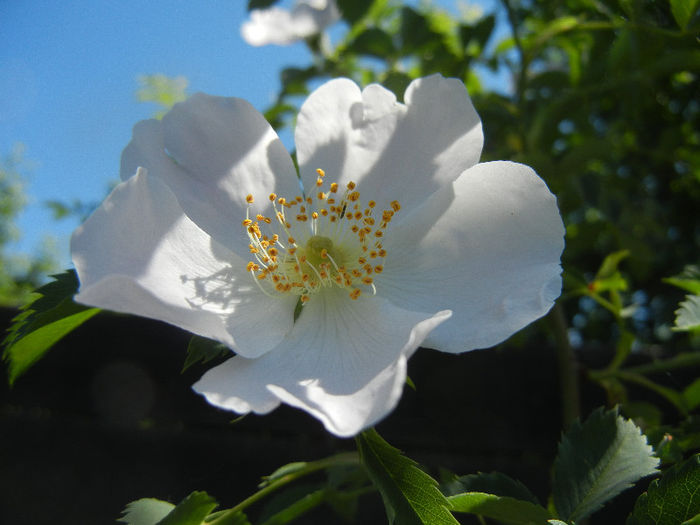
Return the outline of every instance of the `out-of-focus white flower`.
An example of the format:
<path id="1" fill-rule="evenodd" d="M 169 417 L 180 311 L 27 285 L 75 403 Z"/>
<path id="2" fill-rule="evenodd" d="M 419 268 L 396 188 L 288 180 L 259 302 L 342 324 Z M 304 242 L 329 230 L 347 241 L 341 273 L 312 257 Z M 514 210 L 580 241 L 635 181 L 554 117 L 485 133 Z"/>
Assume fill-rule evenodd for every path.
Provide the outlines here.
<path id="1" fill-rule="evenodd" d="M 411 82 L 401 103 L 385 88 L 373 84 L 361 91 L 350 79 L 331 80 L 312 93 L 300 110 L 295 135 L 302 190 L 292 160 L 273 130 L 260 114 L 243 100 L 198 94 L 173 108 L 163 119 L 137 123 L 132 140 L 122 155 L 121 182 L 72 238 L 72 254 L 81 282 L 78 302 L 159 319 L 228 345 L 237 355 L 206 373 L 194 387 L 212 404 L 241 413 L 267 413 L 283 402 L 308 411 L 337 436 L 350 436 L 380 420 L 392 410 L 403 393 L 407 360 L 420 345 L 452 353 L 493 346 L 547 312 L 561 291 L 560 264 L 564 231 L 555 198 L 531 168 L 511 162 L 479 162 L 483 139 L 480 120 L 461 82 L 436 75 Z"/>
<path id="2" fill-rule="evenodd" d="M 241 35 L 248 44 L 255 46 L 261 46 L 270 44 L 281 45 L 288 45 L 321 32 L 341 18 L 335 0 L 298 0 L 290 11 L 276 6 L 265 9 L 251 10 L 250 19 L 243 23 L 241 27 Z"/>

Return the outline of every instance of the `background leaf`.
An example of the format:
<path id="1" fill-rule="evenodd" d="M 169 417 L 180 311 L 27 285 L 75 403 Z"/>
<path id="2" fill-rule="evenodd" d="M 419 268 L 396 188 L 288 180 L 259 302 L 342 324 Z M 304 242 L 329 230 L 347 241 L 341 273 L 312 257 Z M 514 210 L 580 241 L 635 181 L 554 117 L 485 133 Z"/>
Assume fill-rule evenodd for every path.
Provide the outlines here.
<path id="1" fill-rule="evenodd" d="M 466 492 L 479 492 L 498 496 L 507 497 L 530 502 L 539 506 L 539 501 L 525 485 L 518 481 L 513 479 L 506 475 L 499 472 L 493 472 L 491 473 L 481 473 L 473 474 L 457 477 L 448 483 L 444 491 L 449 495 L 454 495 Z"/>
<path id="2" fill-rule="evenodd" d="M 533 523 L 545 523 L 551 516 L 546 509 L 539 505 L 509 497 L 504 497 L 478 492 L 469 492 L 448 497 L 454 511 L 469 513 L 491 518 L 507 524 L 518 525 L 527 525 Z"/>
<path id="3" fill-rule="evenodd" d="M 37 289 L 35 293 L 40 295 L 34 301 L 24 306 L 23 311 L 15 317 L 6 337 L 2 343 L 5 347 L 3 358 L 8 364 L 8 377 L 11 384 L 37 361 L 59 340 L 99 312 L 99 308 L 91 308 L 75 303 L 72 298 L 77 291 L 79 284 L 75 270 L 70 270 L 63 273 L 52 276 L 55 280 Z"/>
<path id="4" fill-rule="evenodd" d="M 116 521 L 130 525 L 155 525 L 171 512 L 176 507 L 172 503 L 152 498 L 143 498 L 128 504 L 124 510 L 121 518 Z"/>
<path id="5" fill-rule="evenodd" d="M 660 479 L 652 481 L 647 492 L 643 494 L 638 498 L 633 511 L 627 522 L 628 525 L 677 525 L 693 518 L 700 512 L 700 454 L 696 454 L 684 462 L 669 469 Z"/>
<path id="6" fill-rule="evenodd" d="M 184 499 L 166 516 L 157 525 L 201 525 L 202 522 L 217 505 L 217 502 L 205 492 L 199 491 L 195 491 L 190 494 Z"/>
<path id="7" fill-rule="evenodd" d="M 686 300 L 680 303 L 680 307 L 675 313 L 676 315 L 675 324 L 672 329 L 678 331 L 696 331 L 700 330 L 700 295 L 691 295 L 686 296 Z"/>
<path id="8" fill-rule="evenodd" d="M 554 464 L 553 497 L 555 506 L 560 518 L 566 521 L 576 521 L 585 517 L 596 511 L 606 502 L 642 478 L 656 472 L 659 461 L 653 454 L 653 450 L 634 423 L 619 416 L 616 409 L 608 411 L 597 409 L 583 424 L 576 422 L 564 436 L 560 444 L 558 454 Z"/>
<path id="9" fill-rule="evenodd" d="M 439 490 L 436 481 L 420 469 L 414 461 L 402 455 L 401 452 L 384 441 L 373 428 L 360 434 L 356 439 L 361 460 L 367 471 L 370 478 L 382 495 L 390 524 L 405 525 L 459 525 L 456 520 L 449 511 L 450 503 Z"/>

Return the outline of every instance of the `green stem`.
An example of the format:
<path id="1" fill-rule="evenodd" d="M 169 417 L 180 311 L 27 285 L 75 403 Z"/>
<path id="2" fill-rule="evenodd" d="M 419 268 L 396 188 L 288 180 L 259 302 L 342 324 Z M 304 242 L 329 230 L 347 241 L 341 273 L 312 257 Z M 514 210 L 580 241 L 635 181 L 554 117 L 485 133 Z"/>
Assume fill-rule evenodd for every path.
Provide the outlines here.
<path id="1" fill-rule="evenodd" d="M 229 518 L 238 513 L 282 487 L 298 479 L 318 471 L 337 466 L 360 466 L 359 455 L 355 452 L 348 452 L 335 455 L 319 460 L 306 463 L 303 467 L 280 477 L 275 479 L 255 493 L 228 510 L 218 512 L 215 519 L 207 523 L 207 525 L 225 524 Z"/>
<path id="2" fill-rule="evenodd" d="M 611 377 L 621 377 L 620 372 L 624 373 L 638 375 L 648 375 L 681 368 L 700 365 L 700 353 L 695 352 L 691 353 L 682 353 L 670 359 L 655 361 L 651 363 L 627 368 L 623 370 L 615 370 L 589 371 L 589 377 L 596 382 Z"/>
<path id="3" fill-rule="evenodd" d="M 578 368 L 574 353 L 568 338 L 568 329 L 566 319 L 560 303 L 556 303 L 550 312 L 548 317 L 556 342 L 556 352 L 561 395 L 563 425 L 567 429 L 580 415 Z"/>

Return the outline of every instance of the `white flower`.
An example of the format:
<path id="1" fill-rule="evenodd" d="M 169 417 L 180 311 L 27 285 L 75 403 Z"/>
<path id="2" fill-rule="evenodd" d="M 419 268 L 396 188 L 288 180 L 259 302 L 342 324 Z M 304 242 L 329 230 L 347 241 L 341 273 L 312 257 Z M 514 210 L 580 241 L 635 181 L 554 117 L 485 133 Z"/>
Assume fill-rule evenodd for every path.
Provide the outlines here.
<path id="1" fill-rule="evenodd" d="M 411 82 L 403 105 L 391 92 L 376 84 L 361 90 L 348 79 L 333 79 L 312 93 L 300 110 L 295 136 L 303 193 L 292 161 L 274 131 L 257 111 L 244 100 L 199 94 L 174 107 L 162 120 L 139 122 L 121 160 L 122 181 L 72 238 L 72 254 L 81 282 L 78 302 L 159 319 L 229 345 L 237 355 L 206 373 L 193 387 L 214 405 L 242 413 L 267 413 L 283 402 L 310 412 L 337 436 L 350 436 L 378 421 L 392 410 L 403 392 L 407 360 L 419 345 L 454 353 L 495 345 L 548 311 L 560 292 L 560 257 L 563 247 L 563 228 L 554 197 L 530 167 L 510 162 L 478 163 L 483 141 L 480 121 L 461 81 L 433 76 Z"/>
<path id="2" fill-rule="evenodd" d="M 256 9 L 251 11 L 249 20 L 243 23 L 241 27 L 241 35 L 248 44 L 255 46 L 261 46 L 270 44 L 281 45 L 288 45 L 319 33 L 340 19 L 340 15 L 335 0 L 297 0 L 291 11 L 274 6 L 266 9 Z"/>

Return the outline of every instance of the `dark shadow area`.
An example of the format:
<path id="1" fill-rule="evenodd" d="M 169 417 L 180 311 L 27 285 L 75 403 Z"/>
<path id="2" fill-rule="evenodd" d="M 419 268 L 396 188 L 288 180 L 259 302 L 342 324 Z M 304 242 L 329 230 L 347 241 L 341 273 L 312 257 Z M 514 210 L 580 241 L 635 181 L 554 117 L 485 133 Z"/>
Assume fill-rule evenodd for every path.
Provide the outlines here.
<path id="1" fill-rule="evenodd" d="M 101 313 L 54 348 L 9 390 L 3 377 L 0 395 L 0 524 L 113 524 L 126 503 L 146 496 L 177 502 L 194 490 L 205 490 L 228 508 L 254 492 L 261 478 L 288 462 L 318 459 L 342 450 L 354 450 L 354 440 L 332 438 L 315 419 L 300 411 L 284 406 L 265 417 L 248 416 L 233 424 L 235 414 L 214 409 L 189 388 L 205 369 L 199 365 L 181 375 L 189 334 L 159 322 Z M 377 428 L 382 436 L 439 478 L 441 466 L 459 474 L 498 470 L 522 481 L 544 502 L 549 491 L 550 470 L 560 432 L 559 399 L 553 350 L 533 333 L 528 348 L 506 347 L 454 356 L 421 349 L 409 362 L 409 374 L 417 388 L 406 388 L 400 406 Z M 357 523 L 387 523 L 378 495 L 362 496 Z M 322 508 L 294 523 L 342 523 L 329 509 Z M 602 394 L 593 389 L 582 393 L 587 407 L 603 404 Z M 2 326 L 7 326 L 14 312 L 2 309 Z M 625 515 L 614 518 L 594 523 L 621 523 Z"/>

